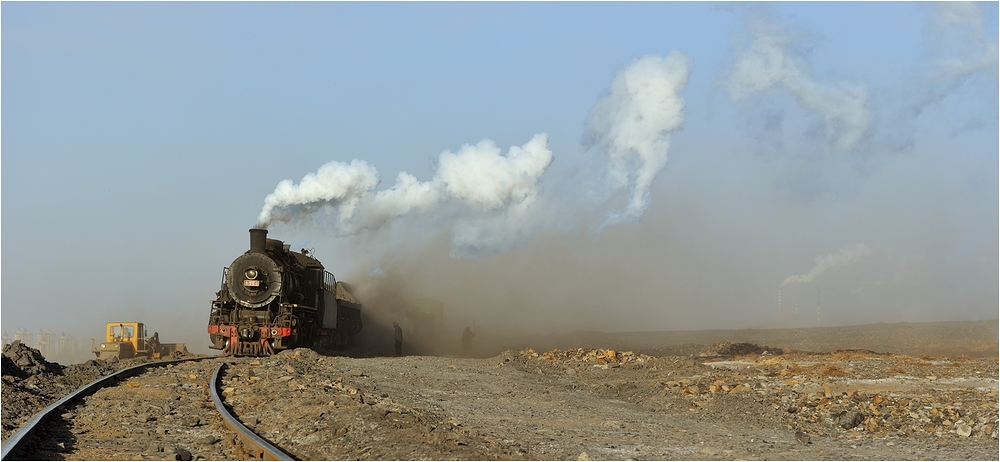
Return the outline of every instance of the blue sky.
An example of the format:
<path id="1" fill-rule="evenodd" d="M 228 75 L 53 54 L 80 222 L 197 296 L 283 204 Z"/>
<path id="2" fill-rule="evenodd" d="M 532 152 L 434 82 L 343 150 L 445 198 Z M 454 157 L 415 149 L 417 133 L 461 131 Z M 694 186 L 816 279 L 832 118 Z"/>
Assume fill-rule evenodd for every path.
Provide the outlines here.
<path id="1" fill-rule="evenodd" d="M 106 319 L 142 319 L 170 339 L 205 345 L 204 324 L 224 267 L 245 250 L 266 198 L 286 178 L 294 185 L 329 162 L 360 159 L 378 171 L 379 191 L 394 190 L 400 171 L 428 187 L 446 176 L 442 156 L 489 139 L 503 155 L 543 133 L 548 136 L 527 196 L 511 197 L 502 210 L 474 210 L 454 195 L 355 233 L 330 217 L 344 210 L 337 200 L 312 203 L 319 212 L 271 225 L 271 237 L 314 250 L 329 270 L 365 291 L 442 299 L 455 323 L 484 322 L 498 330 L 643 330 L 795 326 L 996 318 L 998 302 L 998 149 L 997 4 L 866 3 L 263 3 L 2 3 L 2 329 L 61 330 L 83 339 L 97 335 Z M 615 100 L 614 82 L 644 61 L 679 85 L 669 96 L 682 104 L 677 127 L 657 132 L 662 169 L 626 149 L 627 185 L 613 185 L 606 132 L 594 127 L 602 102 Z M 655 178 L 645 191 L 637 182 L 644 168 Z M 371 310 L 399 317 L 398 307 L 368 305 Z M 641 200 L 638 215 L 625 212 L 630 196 Z M 471 244 L 461 236 L 496 238 Z M 821 293 L 824 314 L 814 317 Z"/>

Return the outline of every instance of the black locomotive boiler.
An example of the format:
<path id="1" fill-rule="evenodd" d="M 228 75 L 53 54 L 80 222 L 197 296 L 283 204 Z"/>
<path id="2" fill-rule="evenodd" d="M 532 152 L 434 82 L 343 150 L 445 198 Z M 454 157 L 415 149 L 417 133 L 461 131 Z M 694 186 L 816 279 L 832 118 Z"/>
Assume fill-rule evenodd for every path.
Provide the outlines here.
<path id="1" fill-rule="evenodd" d="M 290 251 L 288 245 L 279 240 L 267 239 L 267 229 L 250 229 L 250 250 L 236 258 L 229 267 L 224 269 L 221 289 L 211 304 L 211 312 L 207 330 L 212 343 L 210 347 L 236 356 L 266 356 L 288 348 L 305 347 L 320 347 L 327 348 L 348 346 L 351 336 L 361 331 L 361 307 L 341 283 L 304 249 L 300 252 Z"/>

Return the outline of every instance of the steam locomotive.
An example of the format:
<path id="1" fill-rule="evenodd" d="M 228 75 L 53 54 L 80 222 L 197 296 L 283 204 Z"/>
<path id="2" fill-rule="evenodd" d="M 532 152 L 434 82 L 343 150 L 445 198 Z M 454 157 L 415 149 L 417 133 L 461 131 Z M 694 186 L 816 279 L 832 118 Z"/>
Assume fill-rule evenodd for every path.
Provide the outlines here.
<path id="1" fill-rule="evenodd" d="M 333 348 L 347 346 L 352 336 L 361 331 L 361 307 L 341 283 L 304 249 L 299 252 L 290 251 L 290 246 L 279 240 L 267 239 L 267 229 L 250 229 L 250 250 L 236 258 L 228 268 L 224 268 L 221 287 L 211 305 L 211 312 L 207 329 L 213 348 L 235 356 L 267 356 L 288 348 L 305 347 Z"/>

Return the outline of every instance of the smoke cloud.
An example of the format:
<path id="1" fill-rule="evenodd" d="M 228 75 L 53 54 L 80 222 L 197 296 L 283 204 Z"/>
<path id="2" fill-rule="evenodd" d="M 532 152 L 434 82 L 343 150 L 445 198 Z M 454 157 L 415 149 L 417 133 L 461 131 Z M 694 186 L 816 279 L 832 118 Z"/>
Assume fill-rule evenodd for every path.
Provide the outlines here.
<path id="1" fill-rule="evenodd" d="M 679 94 L 686 84 L 690 73 L 687 56 L 675 51 L 666 57 L 648 56 L 638 59 L 616 75 L 607 94 L 597 103 L 590 116 L 587 134 L 596 153 L 607 155 L 606 174 L 609 193 L 602 204 L 567 203 L 564 198 L 547 202 L 541 201 L 542 178 L 554 159 L 546 133 L 537 134 L 525 145 L 511 147 L 506 155 L 488 138 L 475 145 L 464 145 L 457 152 L 445 151 L 438 156 L 436 172 L 430 181 L 422 182 L 408 172 L 401 172 L 392 188 L 376 191 L 380 181 L 379 171 L 365 161 L 356 159 L 348 163 L 333 161 L 308 174 L 297 184 L 285 179 L 265 199 L 257 226 L 266 227 L 274 223 L 293 223 L 310 218 L 322 222 L 330 222 L 338 236 L 351 236 L 379 230 L 400 218 L 412 216 L 426 223 L 451 222 L 451 257 L 482 257 L 519 247 L 550 227 L 559 225 L 549 218 L 555 214 L 578 214 L 601 208 L 622 192 L 629 196 L 624 210 L 609 210 L 605 225 L 640 219 L 649 204 L 649 190 L 653 181 L 666 164 L 671 133 L 681 128 L 684 103 Z M 597 186 L 581 195 L 600 197 Z M 592 186 L 597 182 L 581 181 L 574 183 Z"/>
<path id="2" fill-rule="evenodd" d="M 998 73 L 998 40 L 987 36 L 982 12 L 978 6 L 970 2 L 940 2 L 935 4 L 938 14 L 932 27 L 937 35 L 938 46 L 948 49 L 947 56 L 937 60 L 937 79 L 942 80 L 954 80 L 982 72 L 992 72 L 995 80 Z"/>
<path id="3" fill-rule="evenodd" d="M 910 117 L 919 116 L 927 107 L 940 102 L 957 91 L 963 83 L 981 75 L 988 75 L 984 89 L 995 91 L 995 83 L 1000 73 L 1000 62 L 997 37 L 990 37 L 987 33 L 983 18 L 983 12 L 976 4 L 968 2 L 937 2 L 935 6 L 935 13 L 927 26 L 929 33 L 928 38 L 929 52 L 926 68 L 919 71 L 921 80 L 915 97 L 905 112 Z"/>
<path id="4" fill-rule="evenodd" d="M 688 58 L 677 50 L 666 57 L 648 56 L 637 60 L 614 78 L 608 94 L 599 101 L 593 110 L 588 125 L 588 135 L 592 143 L 604 149 L 609 157 L 608 175 L 612 189 L 627 189 L 631 184 L 631 194 L 624 211 L 614 212 L 608 217 L 608 224 L 639 219 L 649 205 L 649 190 L 654 179 L 667 162 L 667 152 L 670 146 L 670 134 L 679 128 L 683 121 L 684 101 L 678 94 L 686 85 L 690 72 Z M 633 159 L 633 155 L 638 157 L 638 166 Z"/>
<path id="5" fill-rule="evenodd" d="M 455 226 L 456 247 L 499 248 L 507 244 L 503 236 L 517 237 L 524 213 L 535 200 L 539 189 L 539 180 L 554 159 L 547 143 L 547 134 L 536 135 L 525 145 L 511 147 L 505 156 L 492 140 L 485 139 L 475 145 L 464 145 L 457 152 L 445 151 L 439 155 L 437 169 L 432 180 L 423 183 L 407 172 L 401 172 L 392 188 L 375 192 L 380 182 L 378 170 L 363 160 L 354 160 L 349 163 L 334 161 L 325 164 L 315 173 L 307 174 L 297 185 L 284 179 L 266 199 L 258 219 L 258 226 L 264 227 L 277 222 L 288 223 L 311 217 L 321 219 L 329 217 L 338 236 L 356 235 L 365 230 L 377 230 L 393 220 L 413 213 L 429 215 L 453 213 L 459 217 Z M 509 233 L 497 233 L 492 225 L 503 224 Z"/>
<path id="6" fill-rule="evenodd" d="M 779 87 L 794 96 L 800 106 L 823 117 L 828 137 L 841 149 L 850 150 L 857 146 L 869 130 L 873 117 L 868 105 L 868 91 L 866 85 L 844 83 L 829 85 L 818 83 L 811 78 L 808 66 L 792 52 L 796 35 L 763 13 L 748 21 L 747 27 L 751 38 L 749 46 L 737 53 L 737 57 L 726 83 L 728 90 L 733 101 L 738 101 Z"/>
<path id="7" fill-rule="evenodd" d="M 815 259 L 815 264 L 807 274 L 789 276 L 781 283 L 781 287 L 791 284 L 800 283 L 811 283 L 820 275 L 828 270 L 838 267 L 850 265 L 868 257 L 874 254 L 873 250 L 863 244 L 859 244 L 852 247 L 844 247 L 838 254 L 829 254 L 825 256 L 817 256 Z"/>

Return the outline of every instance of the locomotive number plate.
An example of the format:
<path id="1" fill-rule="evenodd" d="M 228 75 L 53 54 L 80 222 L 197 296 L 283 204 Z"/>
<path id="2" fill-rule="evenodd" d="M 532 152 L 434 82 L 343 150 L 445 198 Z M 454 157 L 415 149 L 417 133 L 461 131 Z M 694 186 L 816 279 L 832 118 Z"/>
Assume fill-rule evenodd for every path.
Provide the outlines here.
<path id="1" fill-rule="evenodd" d="M 260 281 L 256 280 L 244 280 L 244 286 L 260 287 Z"/>

